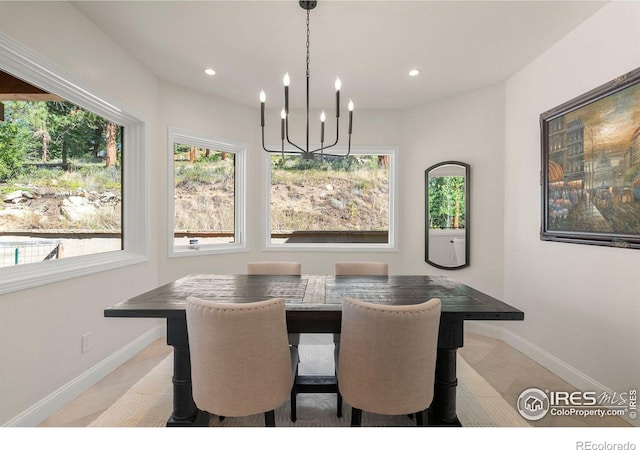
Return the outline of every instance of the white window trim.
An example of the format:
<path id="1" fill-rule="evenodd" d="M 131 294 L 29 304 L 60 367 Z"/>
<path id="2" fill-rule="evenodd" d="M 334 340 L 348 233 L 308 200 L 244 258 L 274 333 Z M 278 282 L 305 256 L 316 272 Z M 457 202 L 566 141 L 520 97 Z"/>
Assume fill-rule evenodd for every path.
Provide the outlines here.
<path id="1" fill-rule="evenodd" d="M 124 250 L 67 258 L 54 261 L 0 268 L 0 294 L 21 290 L 136 264 L 148 261 L 149 231 L 147 166 L 148 158 L 148 126 L 147 121 L 124 105 L 106 95 L 19 43 L 0 32 L 0 58 L 2 69 L 15 76 L 114 122 L 124 126 L 123 179 L 123 203 L 124 207 L 122 226 Z"/>
<path id="2" fill-rule="evenodd" d="M 174 128 L 168 128 L 168 225 L 168 257 L 179 257 L 231 253 L 247 252 L 245 211 L 246 209 L 246 191 L 245 187 L 246 171 L 246 156 L 248 144 L 228 139 L 209 136 L 195 132 Z M 174 143 L 189 145 L 216 150 L 225 149 L 235 154 L 235 198 L 234 202 L 235 212 L 235 242 L 231 243 L 209 244 L 200 244 L 198 250 L 185 245 L 179 246 L 174 245 L 174 149 Z"/>
<path id="3" fill-rule="evenodd" d="M 389 228 L 388 232 L 389 242 L 385 244 L 361 243 L 295 243 L 275 244 L 271 243 L 270 207 L 271 177 L 271 159 L 272 153 L 263 152 L 263 163 L 265 183 L 263 205 L 263 251 L 328 251 L 361 252 L 393 252 L 398 251 L 397 231 L 398 227 L 398 178 L 399 169 L 398 146 L 351 146 L 351 155 L 388 155 L 391 167 L 389 175 Z M 338 146 L 334 150 L 335 154 L 346 153 L 347 147 Z"/>

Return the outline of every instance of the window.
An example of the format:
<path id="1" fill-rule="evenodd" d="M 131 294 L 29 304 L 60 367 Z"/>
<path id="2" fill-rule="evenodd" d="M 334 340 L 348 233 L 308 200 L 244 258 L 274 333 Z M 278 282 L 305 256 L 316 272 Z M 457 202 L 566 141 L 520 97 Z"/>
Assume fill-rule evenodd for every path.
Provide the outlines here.
<path id="1" fill-rule="evenodd" d="M 15 155 L 1 162 L 2 213 L 21 219 L 2 223 L 2 241 L 21 244 L 11 246 L 2 258 L 8 265 L 0 268 L 0 294 L 146 261 L 147 243 L 146 166 L 146 123 L 120 105 L 4 35 L 0 34 L 0 69 L 5 84 L 8 80 L 24 89 L 32 89 L 28 96 L 13 95 L 0 109 L 8 119 L 1 124 L 0 145 Z M 51 205 L 41 205 L 40 209 L 17 212 L 19 206 L 33 205 L 56 196 L 67 202 L 57 209 L 67 208 L 63 214 L 51 214 Z M 104 246 L 95 246 L 96 242 L 103 239 L 110 242 Z M 87 239 L 68 239 L 79 234 Z M 38 102 L 38 96 L 44 97 L 45 102 Z"/>
<path id="2" fill-rule="evenodd" d="M 199 135 L 193 132 L 169 129 L 169 166 L 170 170 L 169 215 L 170 220 L 169 229 L 174 231 L 169 240 L 169 256 L 183 256 L 206 253 L 225 253 L 245 250 L 244 191 L 245 145 L 216 138 Z"/>
<path id="3" fill-rule="evenodd" d="M 304 161 L 297 156 L 284 156 L 266 153 L 267 178 L 267 226 L 266 247 L 270 249 L 303 249 L 394 250 L 396 245 L 395 226 L 396 181 L 397 157 L 395 148 L 352 148 L 351 155 L 347 157 L 326 157 L 322 160 Z"/>
<path id="4" fill-rule="evenodd" d="M 122 138 L 124 127 L 14 77 L 0 70 L 0 80 L 8 97 L 23 98 L 3 102 L 4 114 L 0 116 L 0 188 L 3 198 L 0 214 L 0 267 L 40 262 L 55 259 L 94 254 L 122 249 Z"/>

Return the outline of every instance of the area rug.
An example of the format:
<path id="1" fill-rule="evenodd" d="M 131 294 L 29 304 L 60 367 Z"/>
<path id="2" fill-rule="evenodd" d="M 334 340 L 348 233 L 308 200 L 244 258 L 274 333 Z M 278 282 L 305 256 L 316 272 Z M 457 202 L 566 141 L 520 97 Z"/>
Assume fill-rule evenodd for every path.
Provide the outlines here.
<path id="1" fill-rule="evenodd" d="M 173 356 L 169 355 L 121 397 L 107 410 L 88 426 L 92 427 L 164 427 L 172 409 L 172 384 Z M 458 416 L 464 427 L 527 427 L 527 423 L 481 376 L 466 363 L 462 357 L 458 356 L 457 372 L 458 376 L 457 409 Z M 299 394 L 297 398 L 298 419 L 294 424 L 290 419 L 290 405 L 288 401 L 276 411 L 276 426 L 281 427 L 348 427 L 350 423 L 350 408 L 345 403 L 342 419 L 336 416 L 336 394 Z M 300 374 L 317 375 L 333 373 L 333 348 L 329 345 L 300 345 L 300 369 Z M 363 426 L 380 427 L 394 427 L 415 426 L 415 422 L 407 416 L 386 416 L 363 412 L 362 422 Z M 216 415 L 211 415 L 210 426 L 217 427 L 264 427 L 264 415 L 258 414 L 249 417 L 220 419 Z"/>

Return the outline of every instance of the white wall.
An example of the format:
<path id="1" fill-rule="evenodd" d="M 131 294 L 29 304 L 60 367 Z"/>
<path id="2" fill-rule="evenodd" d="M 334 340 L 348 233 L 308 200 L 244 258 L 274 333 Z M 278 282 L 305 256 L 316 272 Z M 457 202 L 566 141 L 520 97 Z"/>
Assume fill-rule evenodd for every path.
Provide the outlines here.
<path id="1" fill-rule="evenodd" d="M 513 343 L 580 387 L 591 388 L 598 384 L 618 392 L 637 387 L 640 379 L 640 360 L 638 356 L 640 305 L 640 254 L 635 250 L 549 242 L 539 240 L 540 208 L 540 157 L 539 114 L 640 66 L 640 2 L 612 2 L 508 80 L 506 89 L 505 212 L 504 299 L 526 312 L 525 322 L 507 325 Z"/>
<path id="2" fill-rule="evenodd" d="M 403 248 L 403 270 L 407 273 L 423 273 L 447 276 L 502 299 L 503 189 L 504 107 L 504 85 L 497 85 L 460 95 L 404 112 L 403 129 L 404 139 L 402 169 L 402 187 L 407 203 L 402 211 L 401 231 L 405 244 Z M 470 267 L 453 271 L 438 269 L 424 263 L 424 234 L 425 214 L 424 171 L 433 164 L 450 160 L 456 160 L 470 164 L 470 210 L 469 219 L 470 243 Z"/>
<path id="3" fill-rule="evenodd" d="M 0 425 L 12 420 L 23 413 L 16 424 L 30 424 L 65 398 L 73 389 L 65 385 L 91 369 L 96 373 L 95 366 L 157 325 L 158 320 L 104 319 L 103 308 L 138 294 L 157 285 L 157 267 L 155 253 L 152 249 L 150 262 L 86 277 L 4 295 L 0 299 Z M 0 2 L 0 30 L 12 38 L 109 96 L 130 107 L 148 119 L 151 129 L 157 126 L 157 80 L 100 32 L 72 6 L 59 2 Z M 81 354 L 81 335 L 88 332 L 93 332 L 94 350 Z M 150 146 L 157 146 L 157 136 L 152 131 Z M 154 198 L 150 214 L 155 215 L 158 199 Z M 53 397 L 41 403 L 44 398 L 53 393 Z"/>

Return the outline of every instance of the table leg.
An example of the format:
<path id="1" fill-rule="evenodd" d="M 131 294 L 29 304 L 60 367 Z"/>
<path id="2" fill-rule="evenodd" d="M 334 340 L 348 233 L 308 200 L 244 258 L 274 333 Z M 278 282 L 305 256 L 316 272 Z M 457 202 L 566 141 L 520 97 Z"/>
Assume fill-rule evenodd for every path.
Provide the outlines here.
<path id="1" fill-rule="evenodd" d="M 172 380 L 173 384 L 173 411 L 167 422 L 167 427 L 178 426 L 204 426 L 208 425 L 209 419 L 209 414 L 203 411 L 198 410 L 193 400 L 192 394 L 191 373 L 190 357 L 186 322 L 186 318 L 167 318 L 167 344 L 173 346 L 174 368 Z"/>
<path id="2" fill-rule="evenodd" d="M 439 426 L 461 426 L 456 410 L 457 384 L 457 373 L 456 369 L 457 357 L 457 349 L 463 346 L 464 335 L 463 330 L 463 320 L 454 319 L 452 320 L 441 320 L 436 363 L 434 394 L 433 400 L 428 410 L 428 424 Z"/>
<path id="3" fill-rule="evenodd" d="M 457 353 L 456 349 L 439 349 L 437 355 L 434 394 L 433 400 L 428 413 L 429 424 L 440 426 L 462 426 L 457 417 L 456 408 L 456 392 L 457 388 L 456 363 Z"/>

